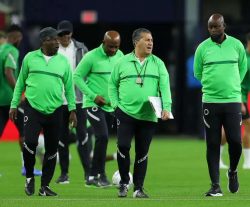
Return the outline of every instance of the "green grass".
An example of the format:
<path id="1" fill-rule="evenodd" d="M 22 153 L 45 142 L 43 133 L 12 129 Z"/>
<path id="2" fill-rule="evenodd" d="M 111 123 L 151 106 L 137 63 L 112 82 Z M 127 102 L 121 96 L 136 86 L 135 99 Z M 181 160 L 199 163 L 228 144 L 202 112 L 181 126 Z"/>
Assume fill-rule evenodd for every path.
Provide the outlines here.
<path id="1" fill-rule="evenodd" d="M 18 143 L 14 143 L 0 142 L 0 151 L 1 155 L 0 164 L 0 172 L 2 175 L 0 178 L 0 207 L 49 207 L 53 206 L 60 207 L 84 207 L 90 207 L 94 206 L 109 207 L 115 206 L 124 207 L 130 207 L 139 206 L 146 207 L 150 206 L 157 207 L 165 206 L 170 207 L 178 207 L 182 206 L 189 207 L 213 207 L 220 206 L 235 207 L 248 206 L 250 199 L 249 195 L 250 187 L 250 171 L 242 170 L 242 160 L 239 166 L 240 192 L 236 194 L 232 194 L 227 191 L 227 187 L 226 170 L 221 170 L 221 187 L 225 196 L 218 198 L 208 198 L 204 197 L 204 193 L 209 187 L 209 180 L 205 156 L 205 145 L 204 141 L 198 140 L 193 140 L 177 137 L 174 139 L 154 139 L 151 145 L 148 169 L 144 187 L 151 198 L 147 200 L 141 200 L 133 199 L 131 189 L 128 197 L 123 199 L 117 198 L 117 189 L 113 187 L 108 189 L 101 189 L 85 188 L 83 178 L 83 171 L 77 154 L 75 144 L 70 147 L 72 158 L 70 168 L 70 184 L 66 185 L 61 185 L 55 184 L 55 179 L 60 175 L 59 166 L 57 166 L 55 174 L 50 186 L 54 190 L 60 195 L 52 198 L 40 197 L 37 194 L 40 184 L 40 178 L 36 177 L 36 192 L 34 196 L 29 197 L 24 194 L 24 183 L 25 179 L 20 173 L 21 168 L 20 153 Z M 115 161 L 107 162 L 106 168 L 108 176 L 111 180 L 112 175 L 117 169 L 117 165 Z M 110 141 L 108 152 L 112 154 L 115 150 L 115 138 Z M 228 162 L 227 155 L 225 155 L 226 164 Z M 40 163 L 37 163 L 38 168 Z"/>

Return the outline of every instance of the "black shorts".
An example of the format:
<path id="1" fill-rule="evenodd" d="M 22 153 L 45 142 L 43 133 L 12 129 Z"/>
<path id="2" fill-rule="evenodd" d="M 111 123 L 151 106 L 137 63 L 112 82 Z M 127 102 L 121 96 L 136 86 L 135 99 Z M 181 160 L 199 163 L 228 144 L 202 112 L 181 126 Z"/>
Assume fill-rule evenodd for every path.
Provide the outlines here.
<path id="1" fill-rule="evenodd" d="M 249 113 L 248 107 L 247 103 L 243 103 L 246 108 L 246 114 L 242 115 L 242 120 L 245 120 L 250 118 Z"/>

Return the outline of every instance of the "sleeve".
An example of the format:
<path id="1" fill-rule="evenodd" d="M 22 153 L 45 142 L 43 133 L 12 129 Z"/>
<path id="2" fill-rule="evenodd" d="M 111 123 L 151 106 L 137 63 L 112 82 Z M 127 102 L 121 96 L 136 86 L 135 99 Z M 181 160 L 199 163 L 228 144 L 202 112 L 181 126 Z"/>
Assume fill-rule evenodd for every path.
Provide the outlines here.
<path id="1" fill-rule="evenodd" d="M 119 63 L 117 63 L 111 73 L 111 74 L 108 85 L 108 94 L 110 99 L 111 105 L 111 106 L 114 110 L 118 105 L 118 99 L 119 101 L 118 97 L 119 97 L 118 91 L 120 78 L 119 73 Z"/>
<path id="2" fill-rule="evenodd" d="M 29 70 L 28 61 L 28 55 L 26 55 L 23 61 L 20 73 L 19 74 L 16 85 L 14 90 L 13 97 L 11 103 L 11 108 L 17 108 L 17 107 L 19 104 L 21 96 L 25 89 L 25 84 L 26 80 L 28 77 Z"/>
<path id="3" fill-rule="evenodd" d="M 250 83 L 249 85 L 250 81 L 250 68 L 248 68 L 248 70 L 241 84 L 242 100 L 242 102 L 246 103 L 247 101 L 248 93 L 250 89 L 249 87 Z"/>
<path id="4" fill-rule="evenodd" d="M 164 63 L 161 61 L 159 65 L 159 89 L 161 93 L 162 101 L 163 110 L 168 110 L 166 111 L 171 112 L 171 107 L 172 103 L 171 94 L 170 88 L 169 75 Z"/>
<path id="5" fill-rule="evenodd" d="M 240 78 L 242 82 L 246 74 L 247 70 L 247 62 L 246 53 L 243 45 L 240 41 L 239 46 L 239 57 L 238 62 L 240 77 Z"/>
<path id="6" fill-rule="evenodd" d="M 85 79 L 89 72 L 91 71 L 92 65 L 91 56 L 90 58 L 89 53 L 87 53 L 81 60 L 79 64 L 77 66 L 73 76 L 75 85 L 79 88 L 82 93 L 89 97 L 94 101 L 95 97 L 96 99 L 97 94 L 94 93 L 87 85 L 84 79 Z"/>
<path id="7" fill-rule="evenodd" d="M 16 52 L 13 50 L 11 50 L 7 55 L 4 65 L 5 68 L 11 68 L 15 70 L 17 69 L 18 65 L 18 52 Z"/>
<path id="8" fill-rule="evenodd" d="M 194 76 L 197 80 L 201 81 L 202 77 L 203 63 L 201 51 L 201 47 L 199 46 L 196 51 L 194 57 Z"/>
<path id="9" fill-rule="evenodd" d="M 68 110 L 71 111 L 75 109 L 76 109 L 75 100 L 75 95 L 73 81 L 73 76 L 71 67 L 68 61 L 67 60 L 67 65 L 65 71 L 65 73 L 63 77 L 64 88 L 65 92 L 65 96 L 67 100 L 68 104 Z"/>

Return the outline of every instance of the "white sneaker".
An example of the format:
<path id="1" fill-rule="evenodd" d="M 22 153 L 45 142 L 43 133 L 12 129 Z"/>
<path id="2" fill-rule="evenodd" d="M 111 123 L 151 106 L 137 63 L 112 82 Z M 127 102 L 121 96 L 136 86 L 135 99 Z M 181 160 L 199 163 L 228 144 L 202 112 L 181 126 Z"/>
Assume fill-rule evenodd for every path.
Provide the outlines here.
<path id="1" fill-rule="evenodd" d="M 221 169 L 228 169 L 228 166 L 225 164 L 224 164 L 222 160 L 220 160 L 219 167 Z"/>

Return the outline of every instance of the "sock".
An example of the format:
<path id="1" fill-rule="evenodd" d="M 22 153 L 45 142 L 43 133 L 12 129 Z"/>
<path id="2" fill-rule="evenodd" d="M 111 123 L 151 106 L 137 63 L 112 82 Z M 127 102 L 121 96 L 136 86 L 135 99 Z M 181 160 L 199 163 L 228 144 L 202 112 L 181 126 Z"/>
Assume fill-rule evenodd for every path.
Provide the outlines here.
<path id="1" fill-rule="evenodd" d="M 244 158 L 244 162 L 245 164 L 249 164 L 250 166 L 250 148 L 244 148 L 243 151 Z"/>
<path id="2" fill-rule="evenodd" d="M 220 145 L 220 161 L 223 162 L 222 159 L 222 157 L 224 149 L 224 145 Z"/>

